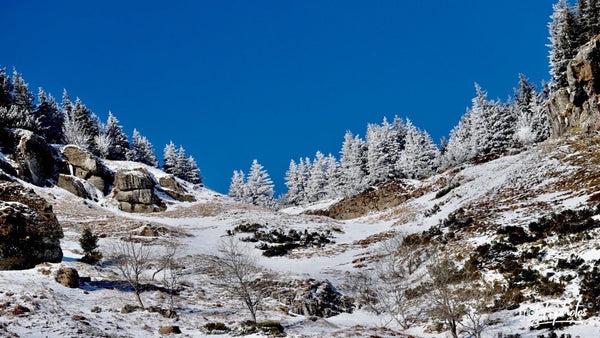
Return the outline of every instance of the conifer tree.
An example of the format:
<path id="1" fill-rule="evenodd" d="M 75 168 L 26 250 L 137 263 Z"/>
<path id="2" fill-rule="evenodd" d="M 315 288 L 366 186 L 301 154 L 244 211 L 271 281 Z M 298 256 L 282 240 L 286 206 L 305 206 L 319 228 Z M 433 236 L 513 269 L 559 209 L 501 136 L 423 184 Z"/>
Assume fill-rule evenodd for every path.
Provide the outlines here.
<path id="1" fill-rule="evenodd" d="M 105 130 L 105 134 L 110 138 L 112 146 L 110 147 L 107 159 L 114 160 L 126 160 L 129 152 L 130 146 L 128 139 L 123 130 L 121 125 L 119 125 L 119 120 L 109 111 L 106 125 Z"/>
<path id="2" fill-rule="evenodd" d="M 273 193 L 274 195 L 273 183 L 264 167 L 257 162 L 257 160 L 253 160 L 247 179 L 245 186 L 245 190 L 246 194 L 245 198 L 245 202 L 251 204 L 268 208 L 272 208 L 274 205 Z"/>
<path id="3" fill-rule="evenodd" d="M 113 140 L 107 132 L 107 126 L 98 121 L 99 127 L 99 133 L 94 138 L 95 151 L 96 155 L 103 159 L 107 159 L 110 152 L 113 147 Z"/>
<path id="4" fill-rule="evenodd" d="M 309 179 L 306 189 L 306 193 L 308 198 L 308 202 L 314 202 L 323 199 L 327 194 L 326 188 L 328 183 L 326 174 L 327 168 L 327 163 L 324 155 L 319 151 L 317 151 L 311 167 Z"/>
<path id="5" fill-rule="evenodd" d="M 340 152 L 341 178 L 344 194 L 348 196 L 352 196 L 366 188 L 368 171 L 367 172 L 366 146 L 365 142 L 358 136 L 354 136 L 350 131 L 347 131 L 344 137 L 344 141 Z"/>
<path id="6" fill-rule="evenodd" d="M 473 154 L 471 138 L 472 137 L 471 133 L 473 129 L 472 124 L 472 117 L 471 110 L 468 110 L 461 118 L 458 124 L 451 130 L 449 139 L 445 149 L 444 155 L 442 159 L 442 167 L 445 168 L 463 163 L 471 159 Z"/>
<path id="7" fill-rule="evenodd" d="M 581 40 L 577 23 L 577 19 L 574 10 L 568 4 L 566 0 L 559 0 L 559 2 L 553 6 L 553 12 L 549 26 L 550 40 L 549 48 L 550 46 L 549 60 L 550 58 L 550 74 L 552 75 L 553 87 L 558 88 L 567 87 L 567 70 L 568 62 L 574 57 Z"/>
<path id="8" fill-rule="evenodd" d="M 600 33 L 600 1 L 596 0 L 579 0 L 578 2 L 577 9 L 579 25 L 579 32 L 580 36 L 579 45 L 583 45 Z"/>
<path id="9" fill-rule="evenodd" d="M 286 203 L 290 205 L 298 205 L 302 202 L 301 198 L 301 194 L 303 190 L 304 190 L 298 165 L 296 164 L 294 160 L 290 160 L 290 164 L 285 176 L 285 184 L 287 188 L 286 199 Z"/>
<path id="10" fill-rule="evenodd" d="M 34 99 L 33 94 L 29 91 L 28 84 L 24 80 L 20 74 L 14 68 L 13 73 L 13 81 L 12 104 L 25 114 L 32 114 L 34 107 L 33 103 Z"/>
<path id="11" fill-rule="evenodd" d="M 158 167 L 158 162 L 154 153 L 152 145 L 147 138 L 143 136 L 134 128 L 133 135 L 133 141 L 131 145 L 130 160 L 133 161 L 143 163 L 154 167 Z"/>
<path id="12" fill-rule="evenodd" d="M 332 154 L 328 154 L 326 158 L 326 168 L 327 166 L 326 175 L 326 183 L 327 181 L 326 190 L 326 196 L 329 198 L 335 198 L 342 195 L 343 185 L 341 178 L 341 168 L 340 164 L 337 160 Z"/>
<path id="13" fill-rule="evenodd" d="M 187 159 L 186 167 L 188 168 L 187 172 L 185 174 L 185 178 L 182 178 L 185 180 L 193 184 L 202 184 L 202 179 L 200 169 L 199 169 L 195 160 L 191 155 Z"/>
<path id="14" fill-rule="evenodd" d="M 177 164 L 177 152 L 175 144 L 171 141 L 165 147 L 163 153 L 163 169 L 166 173 L 173 174 L 174 174 L 174 171 Z"/>
<path id="15" fill-rule="evenodd" d="M 38 103 L 33 113 L 40 125 L 40 131 L 49 143 L 59 143 L 63 140 L 62 127 L 64 123 L 64 116 L 52 95 L 47 95 L 41 87 L 38 90 Z"/>
<path id="16" fill-rule="evenodd" d="M 246 195 L 245 192 L 245 177 L 244 172 L 240 170 L 241 171 L 235 170 L 233 175 L 229 189 L 228 195 L 232 198 L 237 201 L 244 201 Z"/>
<path id="17" fill-rule="evenodd" d="M 13 86 L 12 82 L 10 78 L 6 73 L 5 68 L 0 68 L 0 107 L 4 107 L 8 109 L 12 103 L 12 98 Z"/>
<path id="18" fill-rule="evenodd" d="M 406 124 L 406 130 L 405 147 L 400 157 L 401 168 L 406 177 L 411 178 L 420 178 L 432 174 L 437 167 L 439 156 L 439 150 L 430 137 L 426 132 L 418 130 L 412 123 L 411 121 L 407 119 Z"/>

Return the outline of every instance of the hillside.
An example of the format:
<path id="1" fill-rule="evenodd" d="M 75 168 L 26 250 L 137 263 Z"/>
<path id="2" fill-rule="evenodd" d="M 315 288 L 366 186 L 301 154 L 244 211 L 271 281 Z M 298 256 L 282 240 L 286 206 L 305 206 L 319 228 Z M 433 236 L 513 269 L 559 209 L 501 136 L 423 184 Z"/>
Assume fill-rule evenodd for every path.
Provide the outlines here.
<path id="1" fill-rule="evenodd" d="M 258 313 L 258 319 L 280 321 L 289 336 L 407 335 L 431 337 L 447 334 L 435 330 L 437 320 L 430 315 L 421 315 L 405 330 L 386 313 L 374 314 L 357 291 L 355 274 L 375 269 L 385 247 L 400 235 L 417 234 L 424 239 L 421 248 L 438 247 L 461 266 L 483 243 L 514 243 L 516 257 L 537 247 L 543 252 L 528 259 L 519 259 L 519 263 L 563 285 L 563 292 L 547 296 L 535 282 L 519 286 L 523 297 L 518 304 L 490 313 L 491 324 L 486 327 L 483 336 L 499 333 L 535 337 L 549 330 L 529 331 L 539 317 L 517 315 L 529 309 L 542 309 L 548 301 L 557 313 L 579 298 L 580 275 L 570 268 L 557 269 L 557 261 L 576 255 L 592 267 L 599 256 L 599 234 L 596 226 L 577 232 L 562 234 L 549 231 L 541 238 L 519 241 L 500 231 L 506 226 L 522 227 L 524 234 L 536 235 L 528 224 L 554 212 L 597 206 L 599 193 L 600 137 L 593 135 L 548 141 L 521 153 L 504 157 L 482 164 L 470 164 L 418 181 L 404 181 L 406 200 L 396 206 L 347 220 L 301 214 L 297 208 L 275 212 L 233 202 L 228 198 L 203 188 L 193 191 L 196 202 L 171 202 L 166 211 L 144 214 L 126 213 L 103 201 L 85 200 L 57 187 L 42 188 L 22 182 L 51 203 L 65 234 L 61 241 L 64 257 L 61 263 L 43 264 L 28 270 L 2 271 L 0 282 L 1 326 L 5 336 L 155 336 L 161 326 L 178 325 L 185 336 L 206 335 L 205 323 L 222 322 L 230 328 L 239 328 L 248 315 L 242 304 L 216 287 L 219 281 L 210 257 L 218 253 L 219 240 L 240 225 L 246 225 L 245 231 L 290 230 L 315 232 L 327 237 L 332 242 L 294 248 L 285 256 L 266 258 L 256 246 L 261 243 L 246 243 L 265 271 L 262 278 L 271 288 Z M 178 259 L 183 268 L 174 307 L 178 317 L 169 319 L 149 310 L 121 313 L 125 304 L 135 304 L 135 297 L 109 258 L 112 243 L 129 237 L 145 242 L 156 253 L 161 252 L 171 243 L 176 243 Z M 344 296 L 329 293 L 331 304 L 318 305 L 338 314 L 328 317 L 317 311 L 303 314 L 316 289 L 301 297 L 303 288 L 327 280 Z M 89 265 L 76 261 L 83 255 L 77 240 L 86 225 L 101 236 L 100 251 L 106 256 L 100 265 Z M 167 307 L 168 295 L 160 279 L 144 281 L 149 285 L 141 294 L 146 306 Z M 600 319 L 593 313 L 585 321 L 579 316 L 566 316 L 577 323 L 563 330 L 574 335 L 589 336 L 596 332 Z M 481 256 L 480 268 L 486 281 L 496 280 L 505 288 L 510 282 L 512 272 L 502 272 Z M 54 282 L 54 276 L 60 267 L 73 267 L 80 273 L 79 288 L 71 289 Z M 407 280 L 416 288 L 426 274 L 427 258 Z M 120 162 L 107 164 L 113 170 L 134 165 Z M 13 310 L 17 304 L 30 310 L 22 314 Z M 253 234 L 237 232 L 236 237 L 241 239 Z M 352 308 L 346 306 L 345 298 L 351 299 Z"/>

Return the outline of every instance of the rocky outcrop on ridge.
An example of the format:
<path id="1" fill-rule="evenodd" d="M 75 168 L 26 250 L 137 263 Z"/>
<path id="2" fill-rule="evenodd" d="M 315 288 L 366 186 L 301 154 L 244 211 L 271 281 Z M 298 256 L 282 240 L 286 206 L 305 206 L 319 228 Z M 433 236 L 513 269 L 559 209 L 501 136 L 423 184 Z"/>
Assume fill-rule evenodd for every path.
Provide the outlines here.
<path id="1" fill-rule="evenodd" d="M 121 170 L 116 173 L 114 179 L 114 187 L 112 192 L 112 196 L 118 203 L 119 209 L 130 212 L 151 212 L 165 210 L 166 207 L 160 198 L 156 195 L 155 190 L 157 184 L 151 174 L 143 168 L 129 170 Z"/>
<path id="2" fill-rule="evenodd" d="M 548 116 L 553 136 L 558 137 L 572 129 L 587 132 L 600 130 L 600 35 L 581 47 L 575 58 L 569 62 L 567 69 L 567 76 L 568 86 L 564 88 L 559 88 L 552 93 L 548 101 Z"/>
<path id="3" fill-rule="evenodd" d="M 63 236 L 63 231 L 49 203 L 31 190 L 25 188 L 19 184 L 8 182 L 0 182 L 0 270 L 23 269 L 31 268 L 42 262 L 61 262 L 63 255 L 60 246 L 60 240 Z"/>

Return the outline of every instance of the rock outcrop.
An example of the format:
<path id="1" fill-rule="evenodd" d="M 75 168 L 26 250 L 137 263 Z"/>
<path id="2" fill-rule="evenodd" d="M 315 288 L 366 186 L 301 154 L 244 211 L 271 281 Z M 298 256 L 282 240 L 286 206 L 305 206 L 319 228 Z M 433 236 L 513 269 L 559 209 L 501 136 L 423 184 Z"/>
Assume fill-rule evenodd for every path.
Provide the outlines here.
<path id="1" fill-rule="evenodd" d="M 567 69 L 567 75 L 568 87 L 555 90 L 551 95 L 547 103 L 548 116 L 553 136 L 558 137 L 570 130 L 577 130 L 585 132 L 600 130 L 600 41 L 600 34 L 580 48 L 575 58 L 569 62 Z"/>
<path id="2" fill-rule="evenodd" d="M 329 281 L 320 281 L 313 279 L 297 280 L 290 282 L 278 282 L 275 287 L 272 296 L 278 299 L 289 307 L 289 311 L 306 316 L 314 316 L 327 318 L 342 313 L 351 313 L 354 307 L 351 299 L 338 292 Z"/>
<path id="3" fill-rule="evenodd" d="M 2 170 L 7 174 L 16 176 L 23 180 L 39 186 L 45 186 L 49 184 L 49 181 L 55 178 L 56 171 L 56 167 L 52 149 L 48 146 L 43 138 L 28 130 L 0 128 L 0 151 L 6 154 L 11 154 L 14 168 L 7 166 L 7 162 L 3 161 Z"/>
<path id="4" fill-rule="evenodd" d="M 60 245 L 60 240 L 63 236 L 62 229 L 49 203 L 32 191 L 16 183 L 6 182 L 0 182 L 0 270 L 23 269 L 31 268 L 42 262 L 61 262 L 63 254 Z"/>
<path id="5" fill-rule="evenodd" d="M 372 211 L 378 211 L 397 206 L 411 198 L 418 197 L 423 194 L 410 184 L 407 184 L 403 181 L 391 181 L 373 188 L 370 188 L 355 196 L 343 199 L 329 207 L 327 210 L 308 211 L 307 213 L 343 220 L 351 219 L 363 216 Z"/>
<path id="6" fill-rule="evenodd" d="M 109 194 L 109 188 L 113 181 L 113 173 L 103 164 L 101 160 L 92 154 L 74 145 L 67 145 L 60 150 L 66 160 L 61 167 L 60 174 L 74 176 L 90 183 L 105 195 Z"/>
<path id="7" fill-rule="evenodd" d="M 63 267 L 58 270 L 55 279 L 56 281 L 64 286 L 71 288 L 79 288 L 79 275 L 76 269 L 72 268 Z"/>
<path id="8" fill-rule="evenodd" d="M 152 212 L 165 210 L 165 205 L 155 193 L 156 182 L 150 173 L 144 169 L 140 168 L 139 169 L 118 171 L 115 175 L 114 180 L 114 187 L 112 192 L 112 196 L 119 204 L 119 208 L 124 211 L 133 212 Z"/>
<path id="9" fill-rule="evenodd" d="M 187 193 L 187 191 L 177 182 L 176 178 L 172 175 L 167 175 L 169 176 L 164 176 L 159 178 L 159 183 L 162 188 L 163 192 L 175 200 L 182 202 L 194 202 L 196 198 L 192 195 Z"/>
<path id="10" fill-rule="evenodd" d="M 73 194 L 80 197 L 87 199 L 94 199 L 95 196 L 92 196 L 89 189 L 86 189 L 86 181 L 77 177 L 71 175 L 59 174 L 56 185 L 61 188 L 68 191 Z"/>

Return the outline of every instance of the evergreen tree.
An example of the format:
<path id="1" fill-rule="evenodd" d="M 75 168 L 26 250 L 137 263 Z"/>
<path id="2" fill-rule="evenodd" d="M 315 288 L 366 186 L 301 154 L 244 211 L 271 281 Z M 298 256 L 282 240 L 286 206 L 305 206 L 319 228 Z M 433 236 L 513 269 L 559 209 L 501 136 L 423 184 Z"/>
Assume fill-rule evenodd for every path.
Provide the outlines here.
<path id="1" fill-rule="evenodd" d="M 471 138 L 472 126 L 472 117 L 471 110 L 468 110 L 461 118 L 458 124 L 451 130 L 449 139 L 445 149 L 444 156 L 442 159 L 442 167 L 445 168 L 463 163 L 473 158 L 472 154 L 473 154 Z"/>
<path id="2" fill-rule="evenodd" d="M 244 201 L 246 196 L 245 189 L 245 176 L 242 170 L 239 171 L 235 170 L 233 175 L 229 189 L 228 195 L 232 198 L 237 201 Z"/>
<path id="3" fill-rule="evenodd" d="M 81 259 L 81 261 L 90 264 L 96 263 L 102 258 L 102 254 L 98 250 L 99 246 L 98 243 L 98 236 L 94 234 L 90 228 L 86 227 L 83 232 L 79 240 L 80 245 L 85 255 Z"/>
<path id="4" fill-rule="evenodd" d="M 20 128 L 35 131 L 39 130 L 39 125 L 38 121 L 33 118 L 32 114 L 28 111 L 24 111 L 15 105 L 11 105 L 10 107 L 0 107 L 0 125 L 4 127 L 15 128 Z"/>
<path id="5" fill-rule="evenodd" d="M 550 40 L 549 48 L 550 46 L 549 60 L 550 58 L 550 73 L 552 76 L 553 86 L 560 88 L 567 86 L 567 75 L 566 77 L 568 63 L 575 55 L 580 42 L 579 33 L 576 16 L 574 11 L 568 4 L 566 0 L 559 0 L 559 2 L 553 6 L 553 12 L 549 26 Z"/>
<path id="6" fill-rule="evenodd" d="M 362 191 L 368 184 L 367 180 L 368 170 L 367 172 L 366 146 L 365 142 L 358 136 L 354 136 L 350 131 L 347 131 L 344 137 L 344 141 L 340 152 L 341 176 L 341 184 L 343 187 L 343 191 L 346 196 L 352 196 Z"/>
<path id="7" fill-rule="evenodd" d="M 589 41 L 594 37 L 600 33 L 600 1 L 596 0 L 579 0 L 577 8 L 579 23 L 580 36 L 579 45 L 583 45 Z"/>
<path id="8" fill-rule="evenodd" d="M 245 200 L 248 203 L 268 208 L 274 207 L 274 201 L 273 197 L 274 193 L 274 185 L 269 175 L 262 165 L 257 162 L 257 160 L 253 160 L 247 179 L 245 186 L 245 190 L 247 194 Z"/>
<path id="9" fill-rule="evenodd" d="M 367 128 L 367 134 L 366 138 L 367 148 L 367 163 L 369 175 L 369 183 L 374 184 L 382 182 L 394 177 L 395 169 L 396 166 L 394 160 L 397 155 L 397 144 L 395 140 L 395 134 L 391 126 L 384 117 L 383 125 L 369 124 Z"/>
<path id="10" fill-rule="evenodd" d="M 40 131 L 49 143 L 59 143 L 63 140 L 62 127 L 64 123 L 64 116 L 52 95 L 47 95 L 41 87 L 38 90 L 38 103 L 34 111 L 34 116 L 36 116 L 36 120 L 40 122 Z"/>
<path id="11" fill-rule="evenodd" d="M 314 202 L 323 199 L 327 194 L 326 188 L 328 183 L 327 180 L 327 163 L 324 155 L 319 151 L 317 151 L 311 167 L 310 173 L 309 180 L 307 184 L 306 193 L 308 198 L 308 202 Z"/>
<path id="12" fill-rule="evenodd" d="M 106 125 L 105 130 L 105 134 L 110 138 L 112 146 L 110 147 L 107 159 L 114 160 L 126 160 L 127 158 L 130 147 L 127 137 L 123 131 L 122 126 L 119 125 L 119 120 L 109 111 Z"/>
<path id="13" fill-rule="evenodd" d="M 437 167 L 439 156 L 439 150 L 427 133 L 419 130 L 407 119 L 406 124 L 406 130 L 405 147 L 400 157 L 401 168 L 406 177 L 413 178 L 421 178 L 426 176 L 432 174 Z"/>
<path id="14" fill-rule="evenodd" d="M 519 74 L 519 86 L 515 91 L 514 108 L 517 119 L 515 136 L 520 145 L 528 145 L 545 140 L 549 135 L 549 125 L 545 109 L 545 96 L 544 92 L 538 93 L 536 88 L 523 74 Z"/>
<path id="15" fill-rule="evenodd" d="M 154 153 L 152 145 L 147 138 L 143 136 L 134 128 L 133 135 L 133 141 L 131 146 L 130 159 L 132 161 L 143 163 L 154 167 L 158 167 L 158 162 Z"/>
<path id="16" fill-rule="evenodd" d="M 181 146 L 180 146 L 177 152 L 176 162 L 174 167 L 173 170 L 173 174 L 177 177 L 184 179 L 185 179 L 186 175 L 186 172 L 189 170 L 188 165 L 187 156 L 186 158 L 185 149 Z"/>
<path id="17" fill-rule="evenodd" d="M 99 125 L 99 133 L 94 138 L 94 143 L 97 156 L 101 157 L 103 159 L 107 159 L 110 152 L 113 147 L 113 140 L 107 132 L 107 126 L 98 121 Z"/>
<path id="18" fill-rule="evenodd" d="M 290 205 L 300 205 L 302 201 L 301 199 L 302 191 L 304 190 L 303 183 L 301 180 L 301 176 L 299 168 L 295 161 L 291 159 L 290 164 L 285 176 L 285 184 L 287 188 L 286 199 L 286 203 Z"/>
<path id="19" fill-rule="evenodd" d="M 20 74 L 14 68 L 13 73 L 13 81 L 12 104 L 25 114 L 32 114 L 34 107 L 33 103 L 34 99 L 33 94 L 29 91 L 28 84 L 24 80 Z"/>
<path id="20" fill-rule="evenodd" d="M 76 145 L 83 149 L 89 150 L 90 146 L 92 142 L 92 136 L 86 132 L 82 125 L 79 124 L 72 116 L 72 114 L 64 114 L 64 121 L 62 131 L 63 136 L 65 144 L 71 144 Z"/>
<path id="21" fill-rule="evenodd" d="M 13 86 L 12 82 L 10 78 L 6 73 L 5 68 L 0 68 L 0 107 L 4 107 L 8 109 L 12 103 L 12 98 Z"/>
<path id="22" fill-rule="evenodd" d="M 186 168 L 187 166 L 188 170 L 186 173 L 184 180 L 193 184 L 202 184 L 202 179 L 200 169 L 199 169 L 195 160 L 191 155 L 187 159 Z"/>
<path id="23" fill-rule="evenodd" d="M 341 191 L 343 190 L 342 182 L 341 177 L 341 168 L 340 164 L 335 157 L 330 153 L 326 158 L 326 165 L 327 169 L 326 172 L 326 183 L 327 181 L 326 190 L 326 196 L 329 198 L 335 198 L 342 195 Z"/>
<path id="24" fill-rule="evenodd" d="M 170 142 L 170 143 L 165 146 L 163 153 L 163 169 L 166 173 L 173 174 L 174 174 L 174 170 L 177 164 L 177 152 L 175 144 L 171 141 Z"/>

